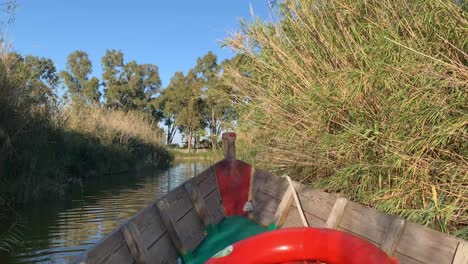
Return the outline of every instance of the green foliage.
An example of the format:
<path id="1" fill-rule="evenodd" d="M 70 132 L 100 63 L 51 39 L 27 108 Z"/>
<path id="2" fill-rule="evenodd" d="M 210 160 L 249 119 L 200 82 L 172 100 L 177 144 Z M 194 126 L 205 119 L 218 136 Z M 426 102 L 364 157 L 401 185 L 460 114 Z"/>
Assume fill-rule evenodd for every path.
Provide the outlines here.
<path id="1" fill-rule="evenodd" d="M 192 144 L 192 138 L 197 130 L 204 129 L 205 125 L 202 113 L 203 103 L 201 96 L 201 85 L 199 81 L 196 77 L 195 73 L 192 69 L 185 77 L 182 73 L 176 73 L 172 79 L 168 88 L 169 89 L 169 93 L 173 101 L 171 105 L 178 108 L 177 117 L 175 121 L 180 131 L 187 135 L 188 147 L 190 151 Z"/>
<path id="2" fill-rule="evenodd" d="M 87 53 L 80 51 L 75 51 L 68 56 L 66 67 L 67 69 L 66 71 L 62 71 L 60 74 L 63 79 L 65 84 L 68 88 L 68 91 L 71 95 L 73 102 L 79 104 L 83 103 L 88 104 L 98 104 L 101 96 L 99 89 L 99 80 L 95 77 L 89 78 L 89 76 L 92 72 L 92 62 L 88 57 Z"/>
<path id="3" fill-rule="evenodd" d="M 231 91 L 231 87 L 224 82 L 222 71 L 222 65 L 217 64 L 217 56 L 210 52 L 209 52 L 203 57 L 197 59 L 197 63 L 194 69 L 197 76 L 202 84 L 202 96 L 204 103 L 202 113 L 210 132 L 210 139 L 212 143 L 212 148 L 216 150 L 217 143 L 222 130 L 227 128 L 227 125 L 234 120 Z M 229 62 L 225 60 L 224 64 L 228 64 Z"/>
<path id="4" fill-rule="evenodd" d="M 152 64 L 137 64 L 134 60 L 124 64 L 124 56 L 121 51 L 111 50 L 107 50 L 102 60 L 102 64 L 104 72 L 103 77 L 105 88 L 106 105 L 110 108 L 114 109 L 129 110 L 135 110 L 150 111 L 155 94 L 159 92 L 161 83 L 157 66 Z"/>
<path id="5" fill-rule="evenodd" d="M 276 11 L 280 18 L 278 24 L 255 22 L 243 25 L 243 31 L 233 36 L 227 43 L 239 52 L 242 63 L 228 66 L 228 81 L 235 91 L 239 108 L 242 140 L 249 151 L 244 156 L 280 173 L 287 173 L 296 179 L 331 192 L 339 192 L 355 201 L 401 216 L 442 231 L 466 237 L 466 226 L 468 222 L 468 174 L 468 137 L 467 57 L 468 43 L 466 38 L 468 25 L 466 12 L 449 0 L 381 1 L 351 0 L 337 1 L 290 0 L 276 3 Z"/>
<path id="6" fill-rule="evenodd" d="M 22 58 L 19 54 L 7 54 L 0 63 L 0 173 L 0 198 L 10 203 L 19 203 L 34 199 L 62 194 L 68 185 L 77 180 L 103 173 L 132 169 L 137 163 L 146 162 L 167 166 L 171 160 L 169 153 L 160 146 L 162 130 L 154 126 L 152 118 L 143 113 L 138 113 L 106 110 L 95 107 L 85 107 L 81 105 L 73 105 L 66 108 L 59 107 L 53 89 L 57 82 L 55 68 L 50 60 L 32 57 Z M 82 77 L 86 75 L 87 70 L 79 72 L 75 71 L 73 75 Z"/>
<path id="7" fill-rule="evenodd" d="M 187 136 L 188 148 L 190 149 L 192 145 L 192 138 L 195 139 L 195 146 L 205 135 L 205 128 L 209 127 L 212 148 L 215 149 L 221 132 L 234 117 L 232 103 L 230 94 L 231 90 L 229 86 L 223 81 L 221 67 L 217 62 L 217 56 L 209 51 L 205 56 L 198 58 L 195 67 L 185 75 L 181 72 L 176 72 L 172 78 L 168 86 L 154 102 L 154 106 L 164 121 L 164 125 L 167 126 L 167 144 L 171 144 L 175 132 L 177 128 Z"/>

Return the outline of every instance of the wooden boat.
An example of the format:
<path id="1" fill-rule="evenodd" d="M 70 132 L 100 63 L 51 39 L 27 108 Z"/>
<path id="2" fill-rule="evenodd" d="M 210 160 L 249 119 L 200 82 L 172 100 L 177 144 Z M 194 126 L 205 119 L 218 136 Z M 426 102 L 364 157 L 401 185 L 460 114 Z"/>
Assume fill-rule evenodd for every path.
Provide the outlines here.
<path id="1" fill-rule="evenodd" d="M 223 137 L 225 148 L 225 159 L 217 163 L 173 190 L 140 212 L 76 259 L 74 263 L 91 264 L 118 263 L 178 263 L 180 256 L 195 251 L 207 238 L 207 229 L 221 223 L 226 217 L 228 209 L 222 205 L 228 200 L 245 195 L 254 207 L 244 214 L 254 222 L 265 227 L 273 225 L 277 228 L 303 226 L 304 220 L 311 227 L 335 229 L 350 233 L 365 239 L 404 264 L 431 263 L 446 264 L 468 264 L 468 242 L 457 238 L 350 201 L 336 195 L 312 189 L 297 182 L 292 182 L 284 177 L 279 177 L 235 159 L 235 133 L 224 133 Z M 229 175 L 235 189 L 247 181 L 249 188 L 230 197 L 223 196 L 220 189 L 233 187 L 219 181 L 220 174 Z"/>

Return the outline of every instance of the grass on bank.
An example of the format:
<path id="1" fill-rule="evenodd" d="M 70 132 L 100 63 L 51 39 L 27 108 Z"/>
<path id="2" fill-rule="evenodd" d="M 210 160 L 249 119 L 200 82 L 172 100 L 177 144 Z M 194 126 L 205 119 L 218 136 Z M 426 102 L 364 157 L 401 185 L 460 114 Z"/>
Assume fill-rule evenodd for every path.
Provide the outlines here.
<path id="1" fill-rule="evenodd" d="M 223 159 L 223 151 L 221 150 L 217 150 L 205 149 L 189 152 L 188 153 L 186 149 L 170 149 L 170 153 L 174 156 L 175 160 L 208 160 L 214 162 L 218 161 L 222 159 Z"/>
<path id="2" fill-rule="evenodd" d="M 378 1 L 354 0 L 333 1 L 287 0 L 276 2 L 277 23 L 254 22 L 244 24 L 242 32 L 235 34 L 226 42 L 241 54 L 241 63 L 227 70 L 231 86 L 237 87 L 239 106 L 241 128 L 239 149 L 247 160 L 280 173 L 287 173 L 297 180 L 327 191 L 341 193 L 350 199 L 460 237 L 468 239 L 468 41 L 467 12 L 450 0 Z"/>

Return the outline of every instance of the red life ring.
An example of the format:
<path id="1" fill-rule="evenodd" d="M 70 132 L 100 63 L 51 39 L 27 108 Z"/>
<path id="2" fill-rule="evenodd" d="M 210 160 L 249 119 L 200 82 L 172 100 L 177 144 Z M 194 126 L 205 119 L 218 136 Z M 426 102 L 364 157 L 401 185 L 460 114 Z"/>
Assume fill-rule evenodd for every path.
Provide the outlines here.
<path id="1" fill-rule="evenodd" d="M 263 233 L 243 240 L 236 243 L 217 254 L 208 260 L 206 264 L 257 264 L 282 263 L 298 261 L 315 261 L 324 262 L 330 264 L 339 264 L 343 263 L 352 264 L 398 264 L 399 261 L 389 256 L 373 244 L 359 237 L 340 231 L 329 229 L 307 228 L 289 228 Z"/>

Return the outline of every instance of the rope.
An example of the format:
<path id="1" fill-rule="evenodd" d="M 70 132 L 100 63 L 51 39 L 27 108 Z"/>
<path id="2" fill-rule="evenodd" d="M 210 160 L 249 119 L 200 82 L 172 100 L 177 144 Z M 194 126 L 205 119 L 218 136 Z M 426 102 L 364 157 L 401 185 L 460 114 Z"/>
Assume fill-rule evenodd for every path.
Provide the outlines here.
<path id="1" fill-rule="evenodd" d="M 284 174 L 282 177 L 286 178 L 292 191 L 292 192 L 295 202 L 297 208 L 304 226 L 307 227 L 309 227 L 309 225 L 306 218 L 300 202 L 298 197 L 297 192 L 293 183 L 291 179 L 288 175 Z"/>

